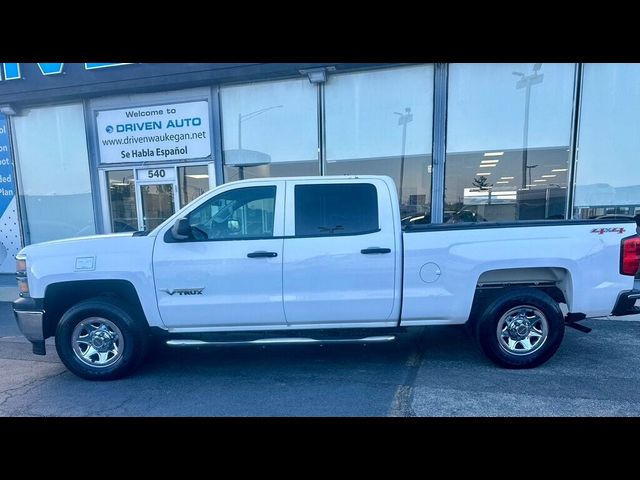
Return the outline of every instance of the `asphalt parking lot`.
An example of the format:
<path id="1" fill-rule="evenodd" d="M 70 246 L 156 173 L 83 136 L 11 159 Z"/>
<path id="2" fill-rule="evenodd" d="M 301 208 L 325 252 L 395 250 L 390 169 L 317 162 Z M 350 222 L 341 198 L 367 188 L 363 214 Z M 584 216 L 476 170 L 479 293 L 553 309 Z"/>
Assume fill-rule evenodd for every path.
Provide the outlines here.
<path id="1" fill-rule="evenodd" d="M 489 362 L 461 327 L 433 327 L 411 331 L 392 343 L 371 345 L 235 347 L 192 349 L 163 349 L 152 356 L 134 376 L 114 382 L 87 382 L 66 371 L 56 355 L 52 339 L 48 340 L 48 353 L 45 357 L 32 355 L 30 346 L 17 329 L 8 303 L 0 303 L 0 416 L 636 416 L 640 414 L 640 322 L 617 320 L 589 320 L 584 323 L 595 330 L 587 335 L 568 328 L 563 344 L 555 356 L 543 366 L 530 370 L 503 370 Z"/>

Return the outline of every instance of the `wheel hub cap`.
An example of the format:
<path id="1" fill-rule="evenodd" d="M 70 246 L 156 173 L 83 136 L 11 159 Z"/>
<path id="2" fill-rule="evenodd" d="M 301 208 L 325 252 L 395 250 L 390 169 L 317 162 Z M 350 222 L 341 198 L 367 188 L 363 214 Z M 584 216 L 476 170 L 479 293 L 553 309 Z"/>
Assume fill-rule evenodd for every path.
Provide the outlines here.
<path id="1" fill-rule="evenodd" d="M 113 346 L 114 341 L 114 337 L 111 333 L 104 331 L 97 331 L 90 334 L 91 340 L 91 345 L 97 350 L 102 352 L 110 350 Z"/>
<path id="2" fill-rule="evenodd" d="M 72 346 L 75 356 L 83 363 L 92 367 L 101 368 L 111 366 L 121 359 L 124 348 L 124 339 L 122 333 L 115 323 L 108 319 L 100 317 L 90 317 L 79 322 L 74 329 L 72 336 Z"/>
<path id="3" fill-rule="evenodd" d="M 527 337 L 531 330 L 531 323 L 526 318 L 519 315 L 516 319 L 512 321 L 510 326 L 508 328 L 508 333 L 510 337 L 515 340 L 521 340 Z"/>
<path id="4" fill-rule="evenodd" d="M 529 355 L 540 349 L 547 339 L 549 330 L 547 318 L 542 311 L 535 307 L 526 305 L 520 305 L 509 310 L 502 315 L 498 322 L 496 332 L 500 348 L 510 354 L 517 355 Z"/>

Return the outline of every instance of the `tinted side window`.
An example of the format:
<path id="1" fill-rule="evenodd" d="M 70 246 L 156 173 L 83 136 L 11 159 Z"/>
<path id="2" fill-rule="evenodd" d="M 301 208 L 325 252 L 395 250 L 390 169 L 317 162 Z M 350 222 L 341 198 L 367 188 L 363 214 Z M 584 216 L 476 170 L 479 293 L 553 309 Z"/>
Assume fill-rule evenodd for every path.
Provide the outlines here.
<path id="1" fill-rule="evenodd" d="M 379 229 L 378 222 L 378 207 L 376 187 L 371 184 L 356 183 L 352 184 L 339 184 L 295 185 L 295 232 L 297 236 L 314 235 L 336 235 L 353 234 L 377 231 Z"/>
<path id="2" fill-rule="evenodd" d="M 273 236 L 274 210 L 276 191 L 275 186 L 241 188 L 227 191 L 212 198 L 189 214 L 188 218 L 194 240 L 203 240 L 251 238 L 261 238 Z"/>

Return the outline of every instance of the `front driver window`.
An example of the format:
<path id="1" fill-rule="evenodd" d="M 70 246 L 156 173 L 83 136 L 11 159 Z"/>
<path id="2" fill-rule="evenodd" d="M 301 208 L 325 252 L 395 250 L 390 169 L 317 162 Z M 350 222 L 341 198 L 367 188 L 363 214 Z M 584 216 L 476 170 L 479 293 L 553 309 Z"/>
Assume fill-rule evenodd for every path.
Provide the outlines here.
<path id="1" fill-rule="evenodd" d="M 276 193 L 276 186 L 265 186 L 263 187 L 249 187 L 230 190 L 213 197 L 188 215 L 193 240 L 216 240 L 273 237 L 274 210 Z"/>

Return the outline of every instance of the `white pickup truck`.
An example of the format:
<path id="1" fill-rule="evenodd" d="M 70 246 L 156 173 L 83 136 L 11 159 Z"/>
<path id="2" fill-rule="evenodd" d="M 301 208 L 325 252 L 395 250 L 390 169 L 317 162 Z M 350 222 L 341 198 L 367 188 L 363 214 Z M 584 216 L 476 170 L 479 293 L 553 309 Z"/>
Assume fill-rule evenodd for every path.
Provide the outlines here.
<path id="1" fill-rule="evenodd" d="M 382 176 L 272 178 L 234 182 L 217 187 L 182 209 L 152 231 L 69 239 L 26 246 L 16 258 L 20 298 L 13 303 L 16 320 L 37 354 L 45 354 L 45 339 L 55 335 L 57 353 L 69 370 L 82 377 L 96 380 L 120 378 L 140 365 L 151 341 L 158 338 L 170 345 L 372 342 L 393 340 L 395 334 L 414 326 L 467 324 L 488 357 L 505 368 L 530 368 L 545 362 L 557 351 L 567 325 L 588 332 L 589 328 L 575 323 L 588 317 L 619 316 L 639 313 L 635 303 L 640 297 L 640 237 L 632 220 L 548 221 L 462 224 L 421 224 L 418 218 L 401 221 L 396 188 L 391 178 Z"/>

